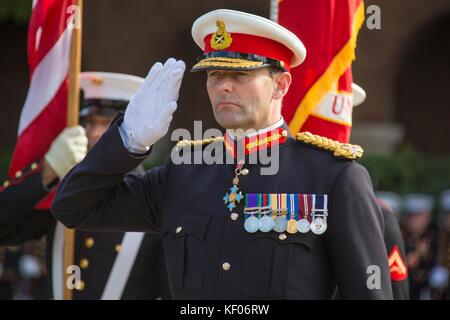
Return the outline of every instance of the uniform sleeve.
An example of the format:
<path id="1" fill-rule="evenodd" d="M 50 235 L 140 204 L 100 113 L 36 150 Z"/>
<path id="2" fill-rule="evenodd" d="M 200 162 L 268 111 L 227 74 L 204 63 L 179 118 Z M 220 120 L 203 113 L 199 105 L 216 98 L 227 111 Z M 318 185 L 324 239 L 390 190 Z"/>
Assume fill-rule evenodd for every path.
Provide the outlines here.
<path id="1" fill-rule="evenodd" d="M 57 219 L 70 228 L 98 231 L 131 231 L 158 232 L 160 227 L 160 210 L 165 187 L 165 182 L 169 165 L 164 166 L 147 171 L 144 175 L 125 175 L 134 169 L 144 160 L 146 156 L 136 156 L 131 154 L 125 149 L 119 133 L 118 128 L 123 116 L 119 116 L 83 160 L 68 173 L 60 185 L 52 205 L 52 212 Z"/>
<path id="2" fill-rule="evenodd" d="M 375 199 L 370 178 L 365 168 L 355 162 L 351 162 L 341 172 L 335 182 L 330 196 L 327 237 L 327 242 L 332 264 L 336 279 L 339 293 L 341 299 L 392 299 L 392 293 L 386 249 L 383 238 L 384 228 L 383 217 Z"/>
<path id="3" fill-rule="evenodd" d="M 33 209 L 38 202 L 48 194 L 48 191 L 43 187 L 42 182 L 41 174 L 37 172 L 16 183 L 14 183 L 0 191 L 0 225 L 11 223 L 16 223 L 22 220 L 24 216 L 28 215 Z"/>
<path id="4" fill-rule="evenodd" d="M 48 210 L 42 211 L 32 210 L 19 221 L 11 221 L 6 224 L 0 224 L 0 246 L 18 246 L 29 240 L 36 240 L 45 235 L 49 234 L 51 229 L 55 222 L 55 220 Z"/>
<path id="5" fill-rule="evenodd" d="M 36 172 L 18 181 L 14 181 L 0 192 L 0 245 L 19 245 L 29 240 L 37 239 L 48 233 L 54 220 L 49 211 L 39 211 L 34 208 L 37 203 L 49 193 L 43 186 L 40 172 Z"/>
<path id="6" fill-rule="evenodd" d="M 406 256 L 405 247 L 399 224 L 393 213 L 386 208 L 381 208 L 385 223 L 385 233 L 384 238 L 387 251 L 390 268 L 390 272 L 393 292 L 393 296 L 395 300 L 409 300 L 409 283 L 407 273 Z"/>

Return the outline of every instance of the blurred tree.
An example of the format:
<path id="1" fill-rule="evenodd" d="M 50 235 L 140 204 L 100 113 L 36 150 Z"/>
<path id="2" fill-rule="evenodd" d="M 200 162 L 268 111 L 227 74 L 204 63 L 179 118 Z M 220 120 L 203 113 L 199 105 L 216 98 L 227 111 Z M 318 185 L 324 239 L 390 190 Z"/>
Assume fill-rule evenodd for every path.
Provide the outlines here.
<path id="1" fill-rule="evenodd" d="M 0 22 L 13 21 L 18 24 L 24 24 L 28 23 L 28 20 L 31 13 L 32 0 L 0 0 Z"/>
<path id="2" fill-rule="evenodd" d="M 435 156 L 418 152 L 410 146 L 404 146 L 395 153 L 388 155 L 366 155 L 359 162 L 365 166 L 370 173 L 375 190 L 385 190 L 395 192 L 401 194 L 417 192 L 438 195 L 441 191 L 450 187 L 450 156 Z"/>

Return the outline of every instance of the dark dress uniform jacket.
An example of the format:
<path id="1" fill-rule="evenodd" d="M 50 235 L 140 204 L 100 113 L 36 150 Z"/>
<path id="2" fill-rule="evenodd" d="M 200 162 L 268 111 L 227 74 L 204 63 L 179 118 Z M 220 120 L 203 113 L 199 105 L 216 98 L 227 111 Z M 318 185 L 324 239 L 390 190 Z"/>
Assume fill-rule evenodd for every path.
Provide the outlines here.
<path id="1" fill-rule="evenodd" d="M 40 172 L 29 172 L 20 183 L 10 185 L 0 193 L 0 245 L 19 245 L 28 240 L 38 239 L 47 234 L 47 268 L 49 277 L 51 280 L 52 248 L 56 221 L 49 210 L 35 210 L 35 206 L 48 192 L 43 186 Z M 74 299 L 100 299 L 117 254 L 117 247 L 122 241 L 124 234 L 119 232 L 102 232 L 76 231 L 74 263 L 81 266 L 81 278 L 85 284 L 83 290 L 74 290 Z M 161 240 L 157 235 L 148 234 L 143 239 L 122 295 L 122 299 L 154 299 L 159 297 L 166 298 L 170 297 Z M 89 264 L 83 268 L 82 260 Z M 50 291 L 47 297 L 51 297 Z"/>
<path id="2" fill-rule="evenodd" d="M 173 164 L 169 159 L 164 166 L 151 169 L 142 177 L 124 175 L 145 158 L 130 154 L 125 148 L 117 129 L 122 119 L 120 115 L 83 161 L 68 173 L 60 187 L 52 206 L 53 215 L 68 227 L 98 230 L 123 230 L 157 232 L 162 233 L 172 296 L 178 299 L 240 299 L 244 298 L 331 299 L 338 285 L 342 298 L 365 299 L 393 299 L 386 251 L 383 239 L 383 218 L 374 196 L 370 179 L 365 169 L 354 161 L 337 159 L 329 152 L 315 149 L 296 141 L 291 137 L 279 147 L 279 172 L 275 175 L 260 175 L 260 164 L 243 165 L 250 170 L 248 175 L 240 177 L 239 187 L 245 193 L 304 193 L 329 194 L 328 230 L 320 237 L 312 233 L 288 235 L 283 241 L 275 231 L 250 233 L 245 232 L 242 203 L 234 210 L 240 217 L 233 221 L 222 199 L 226 191 L 231 187 L 235 166 L 231 164 Z M 379 288 L 369 289 L 367 268 L 374 265 L 379 267 Z"/>
<path id="3" fill-rule="evenodd" d="M 381 211 L 382 211 L 385 223 L 385 233 L 384 237 L 386 248 L 388 255 L 392 253 L 396 246 L 397 250 L 402 260 L 402 262 L 407 268 L 406 261 L 405 244 L 403 238 L 400 227 L 398 221 L 390 209 L 385 207 L 381 206 Z M 396 280 L 391 277 L 393 293 L 394 300 L 409 300 L 409 283 L 408 279 L 407 274 L 403 280 Z"/>

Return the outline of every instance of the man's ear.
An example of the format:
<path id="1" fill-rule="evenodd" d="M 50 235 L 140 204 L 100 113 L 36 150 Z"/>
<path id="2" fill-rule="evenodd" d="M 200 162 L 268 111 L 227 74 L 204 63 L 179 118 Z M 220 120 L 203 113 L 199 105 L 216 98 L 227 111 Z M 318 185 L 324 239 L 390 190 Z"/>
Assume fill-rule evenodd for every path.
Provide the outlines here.
<path id="1" fill-rule="evenodd" d="M 274 92 L 273 98 L 276 99 L 281 99 L 286 95 L 288 91 L 292 81 L 292 77 L 290 73 L 288 72 L 282 72 L 277 75 L 275 79 L 276 86 Z"/>

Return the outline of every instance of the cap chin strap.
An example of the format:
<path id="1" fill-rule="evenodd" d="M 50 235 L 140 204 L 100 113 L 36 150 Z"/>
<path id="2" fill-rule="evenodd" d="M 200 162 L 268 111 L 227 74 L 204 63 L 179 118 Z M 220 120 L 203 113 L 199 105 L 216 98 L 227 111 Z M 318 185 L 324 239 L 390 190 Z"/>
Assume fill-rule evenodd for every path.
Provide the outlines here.
<path id="1" fill-rule="evenodd" d="M 205 59 L 216 58 L 222 58 L 237 59 L 249 61 L 259 62 L 266 66 L 270 66 L 282 69 L 284 71 L 288 71 L 284 63 L 284 62 L 266 57 L 260 55 L 243 53 L 238 52 L 218 51 L 211 52 L 198 56 L 198 62 Z"/>

